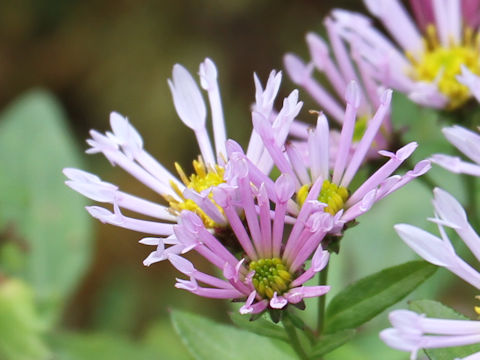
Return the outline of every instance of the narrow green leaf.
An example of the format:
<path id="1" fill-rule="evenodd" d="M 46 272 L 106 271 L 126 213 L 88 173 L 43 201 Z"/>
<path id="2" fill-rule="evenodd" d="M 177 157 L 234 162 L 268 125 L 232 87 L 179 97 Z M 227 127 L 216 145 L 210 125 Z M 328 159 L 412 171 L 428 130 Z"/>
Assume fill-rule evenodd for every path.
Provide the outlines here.
<path id="1" fill-rule="evenodd" d="M 327 334 L 322 336 L 319 340 L 312 348 L 310 356 L 311 359 L 316 359 L 332 351 L 354 338 L 357 330 L 351 329 L 347 329 L 331 334 Z"/>
<path id="2" fill-rule="evenodd" d="M 375 274 L 366 277 L 352 284 L 343 290 L 332 299 L 326 311 L 326 333 L 332 333 L 344 329 L 355 328 L 371 319 L 388 307 L 396 303 L 406 296 L 436 271 L 437 267 L 424 261 L 412 261 L 383 270 Z"/>
<path id="3" fill-rule="evenodd" d="M 31 284 L 43 310 L 43 315 L 52 319 L 61 313 L 65 298 L 73 291 L 86 270 L 90 256 L 92 235 L 90 219 L 84 208 L 86 200 L 66 187 L 61 169 L 68 166 L 80 167 L 79 153 L 65 124 L 65 117 L 58 104 L 47 92 L 35 91 L 27 94 L 16 101 L 0 115 L 0 190 L 2 197 L 0 204 L 0 230 L 8 229 L 12 236 L 15 245 L 24 253 L 25 262 L 16 261 L 22 268 L 11 266 L 3 270 L 9 274 L 13 271 Z"/>
<path id="4" fill-rule="evenodd" d="M 469 320 L 467 317 L 446 306 L 439 302 L 431 300 L 417 300 L 409 303 L 409 308 L 415 312 L 427 315 L 428 317 L 446 319 L 465 320 Z M 425 350 L 426 353 L 431 360 L 449 360 L 459 358 L 463 358 L 467 356 L 480 351 L 480 344 L 478 345 L 474 345 L 437 349 L 433 349 Z"/>
<path id="5" fill-rule="evenodd" d="M 243 315 L 237 312 L 233 312 L 229 314 L 229 315 L 233 323 L 237 326 L 244 329 L 257 334 L 260 335 L 285 341 L 288 341 L 287 337 L 283 328 L 281 325 L 274 324 L 274 323 L 262 317 L 251 322 L 249 316 Z"/>
<path id="6" fill-rule="evenodd" d="M 250 332 L 214 322 L 200 316 L 176 310 L 171 312 L 171 318 L 174 327 L 184 343 L 196 360 L 220 360 L 257 359 L 263 359 L 290 360 L 295 359 L 294 355 L 287 351 L 285 347 L 278 347 L 283 342 L 274 342 L 270 339 L 263 336 L 258 336 Z"/>

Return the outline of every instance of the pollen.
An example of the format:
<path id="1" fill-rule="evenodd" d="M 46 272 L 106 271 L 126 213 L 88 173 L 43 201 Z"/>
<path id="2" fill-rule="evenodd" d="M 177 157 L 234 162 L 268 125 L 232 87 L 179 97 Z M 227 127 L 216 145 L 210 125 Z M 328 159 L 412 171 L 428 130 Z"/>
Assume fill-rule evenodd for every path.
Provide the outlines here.
<path id="1" fill-rule="evenodd" d="M 426 35 L 424 38 L 424 51 L 419 58 L 414 57 L 413 54 L 408 53 L 406 54 L 413 66 L 409 73 L 412 78 L 417 81 L 438 82 L 438 87 L 441 93 L 448 97 L 450 101 L 448 107 L 451 110 L 457 108 L 465 103 L 471 96 L 469 89 L 458 81 L 456 76 L 461 74 L 461 65 L 465 66 L 474 74 L 480 75 L 480 54 L 479 50 L 480 40 L 480 33 L 475 34 L 470 27 L 465 28 L 463 38 L 460 43 L 456 43 L 452 40 L 448 47 L 438 43 L 435 26 L 430 24 L 427 28 Z"/>
<path id="2" fill-rule="evenodd" d="M 349 196 L 348 189 L 331 182 L 328 180 L 324 180 L 318 199 L 317 200 L 328 205 L 324 209 L 324 211 L 334 215 L 339 211 L 344 208 L 346 202 Z M 297 203 L 301 206 L 303 205 L 306 199 L 308 193 L 310 189 L 310 185 L 303 185 L 299 190 L 297 194 Z"/>
<path id="3" fill-rule="evenodd" d="M 224 172 L 224 168 L 218 165 L 211 167 L 207 167 L 199 155 L 198 159 L 193 161 L 193 167 L 195 172 L 188 177 L 187 176 L 181 166 L 177 163 L 175 163 L 175 167 L 182 181 L 186 187 L 194 190 L 199 193 L 203 191 L 219 185 L 225 182 L 223 178 Z M 172 196 L 165 196 L 165 197 L 169 204 L 171 212 L 178 215 L 182 210 L 188 210 L 196 213 L 202 220 L 207 228 L 214 228 L 218 226 L 193 200 L 187 199 L 183 196 L 182 192 L 174 182 L 171 182 L 170 184 L 175 193 L 179 196 L 181 200 L 176 199 Z M 213 199 L 213 195 L 211 192 L 208 196 L 212 202 L 216 205 L 220 212 L 223 212 L 222 208 L 217 205 Z"/>
<path id="4" fill-rule="evenodd" d="M 260 259 L 256 261 L 252 261 L 249 265 L 249 269 L 255 271 L 255 273 L 252 279 L 253 286 L 259 295 L 265 298 L 273 298 L 275 292 L 280 295 L 287 291 L 292 280 L 292 276 L 285 265 L 280 258 L 271 258 L 267 259 Z"/>

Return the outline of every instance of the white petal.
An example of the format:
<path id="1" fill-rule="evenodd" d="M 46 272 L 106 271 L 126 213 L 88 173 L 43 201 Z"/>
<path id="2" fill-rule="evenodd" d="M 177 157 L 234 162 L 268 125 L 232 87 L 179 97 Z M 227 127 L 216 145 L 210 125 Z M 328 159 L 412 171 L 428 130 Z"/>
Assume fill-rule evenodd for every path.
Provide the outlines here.
<path id="1" fill-rule="evenodd" d="M 199 88 L 191 75 L 182 65 L 175 64 L 173 68 L 172 79 L 168 81 L 169 86 L 172 94 L 175 107 L 178 115 L 185 124 L 193 130 L 197 130 L 201 129 L 205 126 L 206 116 L 206 107 Z"/>

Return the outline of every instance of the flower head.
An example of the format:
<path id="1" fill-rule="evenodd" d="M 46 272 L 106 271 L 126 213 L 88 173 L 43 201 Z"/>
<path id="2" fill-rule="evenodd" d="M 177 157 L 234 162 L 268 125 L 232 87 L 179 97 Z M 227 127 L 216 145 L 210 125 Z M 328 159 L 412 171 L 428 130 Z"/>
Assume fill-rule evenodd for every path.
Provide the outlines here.
<path id="1" fill-rule="evenodd" d="M 343 35 L 359 53 L 374 67 L 372 74 L 383 83 L 408 94 L 411 99 L 423 105 L 435 108 L 454 109 L 461 106 L 474 95 L 478 94 L 478 82 L 469 81 L 474 75 L 480 75 L 480 69 L 478 19 L 479 1 L 442 0 L 411 1 L 416 23 L 398 0 L 377 1 L 373 0 L 364 0 L 369 11 L 381 21 L 396 43 L 392 42 L 372 26 L 370 20 L 362 15 L 340 10 L 333 11 L 333 15 Z"/>
<path id="2" fill-rule="evenodd" d="M 384 89 L 373 76 L 369 63 L 355 51 L 351 54 L 347 51 L 346 43 L 340 34 L 338 25 L 332 18 L 327 17 L 324 22 L 327 31 L 328 43 L 318 35 L 314 33 L 307 33 L 306 40 L 309 48 L 311 61 L 306 64 L 295 54 L 287 54 L 284 58 L 285 69 L 294 83 L 303 88 L 318 104 L 323 111 L 339 124 L 343 125 L 345 114 L 344 109 L 346 105 L 344 95 L 350 82 L 354 80 L 357 84 L 357 97 L 358 119 L 355 124 L 352 146 L 353 151 L 362 136 L 375 111 L 380 105 L 380 99 L 379 95 Z M 385 148 L 390 140 L 392 129 L 390 114 L 386 114 L 382 124 L 382 129 L 377 134 L 368 155 L 376 158 L 378 150 Z M 325 76 L 333 89 L 332 93 L 328 91 L 314 78 L 314 69 Z M 300 127 L 298 123 L 292 132 L 296 135 L 307 139 L 308 127 L 304 125 L 304 131 L 300 132 Z M 329 144 L 332 150 L 338 147 L 338 131 L 332 128 L 331 132 L 337 133 L 332 136 L 333 144 Z"/>
<path id="3" fill-rule="evenodd" d="M 209 231 L 197 215 L 189 211 L 181 212 L 179 223 L 175 227 L 175 234 L 180 244 L 191 247 L 215 266 L 223 273 L 223 277 L 217 277 L 203 273 L 196 269 L 192 263 L 179 255 L 168 255 L 168 260 L 189 279 L 177 279 L 177 287 L 205 297 L 246 300 L 240 311 L 244 314 L 261 312 L 267 309 L 283 309 L 289 304 L 297 304 L 305 298 L 321 296 L 329 290 L 329 286 L 304 286 L 305 283 L 326 266 L 329 256 L 328 252 L 322 249 L 321 241 L 333 225 L 332 219 L 323 212 L 318 211 L 322 206 L 316 199 L 321 187 L 321 182 L 315 183 L 307 196 L 307 203 L 301 210 L 298 218 L 285 240 L 284 234 L 287 209 L 287 203 L 294 191 L 294 181 L 287 175 L 281 175 L 273 185 L 273 198 L 269 196 L 266 183 L 262 183 L 259 187 L 253 186 L 250 169 L 246 159 L 241 155 L 227 164 L 230 175 L 227 184 L 214 189 L 214 199 L 223 210 L 230 225 L 236 243 L 240 245 L 237 251 L 233 251 L 220 242 L 216 236 Z M 270 201 L 276 202 L 273 214 L 270 208 Z M 305 262 L 312 256 L 310 267 L 306 268 Z"/>
<path id="4" fill-rule="evenodd" d="M 476 258 L 480 261 L 480 238 L 469 223 L 465 212 L 461 205 L 453 196 L 441 189 L 437 188 L 434 191 L 434 202 L 435 218 L 429 219 L 438 225 L 441 237 L 437 237 L 419 228 L 405 224 L 396 224 L 395 229 L 404 242 L 418 254 L 428 262 L 447 269 L 476 288 L 480 290 L 480 273 L 458 256 L 443 227 L 452 228 L 464 242 Z M 418 349 L 439 348 L 480 343 L 480 321 L 440 319 L 430 318 L 405 310 L 396 310 L 389 315 L 393 328 L 382 331 L 380 336 L 388 345 L 397 349 L 411 352 L 414 360 Z M 475 310 L 480 314 L 480 310 L 477 306 Z M 479 352 L 475 358 L 479 358 Z"/>
<path id="5" fill-rule="evenodd" d="M 157 161 L 144 149 L 142 137 L 126 118 L 114 111 L 110 116 L 110 123 L 112 130 L 102 134 L 94 130 L 90 131 L 91 138 L 86 141 L 90 146 L 86 153 L 102 153 L 115 166 L 119 166 L 142 183 L 163 197 L 167 204 L 163 205 L 152 202 L 121 191 L 117 186 L 103 181 L 95 175 L 76 169 L 64 169 L 64 173 L 69 179 L 66 184 L 83 195 L 99 202 L 113 204 L 113 211 L 97 206 L 86 207 L 90 214 L 102 222 L 153 235 L 139 242 L 157 247 L 144 262 L 145 266 L 164 259 L 170 254 L 179 254 L 192 248 L 178 243 L 173 227 L 182 212 L 187 210 L 195 213 L 209 231 L 219 233 L 228 232 L 228 220 L 222 208 L 216 202 L 213 197 L 212 189 L 225 183 L 225 167 L 229 157 L 226 148 L 226 133 L 215 64 L 207 58 L 200 66 L 199 74 L 201 87 L 207 92 L 210 106 L 214 141 L 213 147 L 207 128 L 207 110 L 200 88 L 187 70 L 177 63 L 173 68 L 172 77 L 168 82 L 172 95 L 175 108 L 182 122 L 194 132 L 200 149 L 200 155 L 193 163 L 194 173 L 188 176 L 180 165 L 175 163 L 178 178 Z M 256 91 L 254 109 L 272 122 L 279 143 L 285 141 L 287 135 L 284 131 L 298 114 L 302 105 L 298 100 L 298 91 L 293 91 L 278 114 L 273 111 L 273 104 L 277 94 L 281 80 L 281 73 L 272 72 L 264 89 L 255 75 Z M 248 150 L 248 156 L 263 174 L 268 174 L 273 166 L 273 161 L 265 150 L 260 138 L 254 131 Z M 143 220 L 124 215 L 121 209 L 126 209 L 158 220 Z"/>
<path id="6" fill-rule="evenodd" d="M 322 114 L 318 115 L 317 123 L 314 129 L 309 130 L 305 155 L 293 143 L 287 143 L 284 148 L 278 145 L 273 136 L 270 123 L 260 115 L 253 113 L 253 119 L 254 127 L 263 139 L 266 148 L 280 171 L 291 176 L 294 180 L 296 195 L 296 203 L 289 208 L 292 214 L 296 215 L 304 205 L 306 197 L 314 183 L 321 181 L 322 187 L 317 199 L 326 205 L 324 211 L 333 215 L 338 223 L 345 223 L 353 220 L 370 209 L 373 204 L 403 186 L 414 178 L 423 174 L 430 169 L 430 162 L 426 160 L 419 162 L 413 170 L 409 171 L 403 176 L 391 175 L 413 152 L 418 145 L 414 142 L 406 145 L 394 153 L 387 151 L 379 151 L 379 155 L 386 156 L 389 160 L 366 180 L 363 184 L 354 191 L 349 187 L 357 172 L 362 165 L 371 146 L 389 110 L 392 92 L 388 89 L 381 95 L 380 104 L 374 115 L 368 124 L 354 151 L 350 154 L 359 104 L 359 90 L 357 85 L 353 80 L 347 87 L 345 97 L 346 107 L 338 148 L 333 160 L 329 154 L 329 143 L 331 139 L 331 135 L 326 117 Z M 343 227 L 335 227 L 336 231 Z"/>

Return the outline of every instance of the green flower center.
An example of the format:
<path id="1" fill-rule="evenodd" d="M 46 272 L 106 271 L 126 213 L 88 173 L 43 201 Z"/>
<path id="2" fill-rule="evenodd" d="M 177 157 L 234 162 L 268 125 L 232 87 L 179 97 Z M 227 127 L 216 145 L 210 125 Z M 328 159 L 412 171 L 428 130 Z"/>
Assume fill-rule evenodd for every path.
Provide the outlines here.
<path id="1" fill-rule="evenodd" d="M 257 261 L 252 261 L 249 265 L 249 269 L 255 271 L 252 281 L 253 284 L 257 293 L 263 297 L 272 298 L 275 292 L 279 295 L 283 294 L 288 289 L 292 279 L 292 275 L 288 272 L 287 268 L 280 258 L 271 258 L 269 259 L 260 259 Z"/>
<path id="2" fill-rule="evenodd" d="M 348 189 L 344 187 L 336 185 L 328 180 L 324 180 L 318 199 L 317 200 L 328 205 L 324 209 L 324 211 L 334 215 L 339 211 L 344 208 L 346 202 L 349 196 Z M 297 203 L 302 207 L 310 189 L 310 185 L 303 185 L 299 190 L 297 194 Z"/>
<path id="3" fill-rule="evenodd" d="M 471 95 L 469 89 L 457 81 L 456 76 L 461 74 L 461 65 L 465 66 L 475 74 L 480 75 L 480 54 L 479 50 L 480 38 L 480 33 L 475 34 L 471 28 L 465 28 L 463 38 L 460 43 L 451 42 L 450 46 L 446 46 L 439 44 L 435 26 L 429 24 L 424 40 L 424 51 L 419 58 L 414 57 L 413 54 L 408 53 L 406 54 L 413 66 L 409 76 L 416 80 L 431 82 L 437 79 L 439 75 L 438 86 L 440 91 L 450 99 L 449 108 L 452 109 L 459 107 L 469 99 Z"/>

